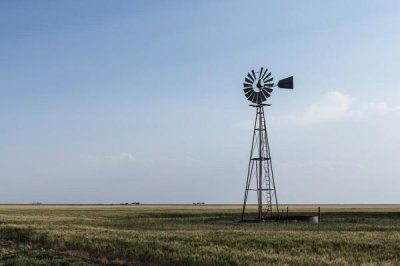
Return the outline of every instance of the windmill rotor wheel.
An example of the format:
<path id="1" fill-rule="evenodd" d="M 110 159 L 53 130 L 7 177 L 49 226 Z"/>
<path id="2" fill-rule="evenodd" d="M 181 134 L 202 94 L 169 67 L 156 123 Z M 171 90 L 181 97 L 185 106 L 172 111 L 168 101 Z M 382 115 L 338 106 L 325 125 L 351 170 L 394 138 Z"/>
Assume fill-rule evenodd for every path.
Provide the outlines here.
<path id="1" fill-rule="evenodd" d="M 249 72 L 245 78 L 245 82 L 243 84 L 243 90 L 247 99 L 252 102 L 256 104 L 261 104 L 265 101 L 270 97 L 273 90 L 272 88 L 274 85 L 273 81 L 273 77 L 271 77 L 271 72 L 261 67 L 260 71 L 253 71 Z"/>

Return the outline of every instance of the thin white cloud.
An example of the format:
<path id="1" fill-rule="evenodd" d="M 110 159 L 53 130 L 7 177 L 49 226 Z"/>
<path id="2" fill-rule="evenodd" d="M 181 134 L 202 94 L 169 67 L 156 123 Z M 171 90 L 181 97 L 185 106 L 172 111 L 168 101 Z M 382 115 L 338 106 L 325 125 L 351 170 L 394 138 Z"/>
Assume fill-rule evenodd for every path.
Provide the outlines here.
<path id="1" fill-rule="evenodd" d="M 335 121 L 343 119 L 350 118 L 359 117 L 361 114 L 361 112 L 353 109 L 354 98 L 349 95 L 340 93 L 341 92 L 333 91 L 326 94 L 317 102 L 312 104 L 303 110 L 299 111 L 295 113 L 285 115 L 277 117 L 272 117 L 274 123 L 285 124 L 305 125 L 328 121 Z"/>
<path id="2" fill-rule="evenodd" d="M 356 105 L 353 97 L 336 91 L 332 91 L 325 94 L 321 99 L 302 110 L 293 113 L 280 116 L 271 117 L 272 123 L 282 125 L 307 125 L 325 122 L 331 122 L 353 119 L 359 119 L 368 117 L 371 115 L 376 114 L 380 115 L 397 113 L 400 114 L 400 106 L 396 105 L 390 105 L 384 102 L 372 103 Z"/>
<path id="3" fill-rule="evenodd" d="M 397 105 L 391 106 L 388 104 L 384 102 L 380 102 L 376 103 L 372 103 L 365 106 L 365 111 L 368 112 L 375 112 L 380 114 L 395 113 L 400 113 L 400 105 Z"/>
<path id="4" fill-rule="evenodd" d="M 358 171 L 365 171 L 367 170 L 366 166 L 358 162 L 346 161 L 340 161 L 318 160 L 314 160 L 310 161 L 278 161 L 273 164 L 279 169 L 282 174 L 295 173 L 306 173 L 311 171 L 315 171 L 317 170 L 322 172 L 331 171 L 337 171 L 339 170 L 349 172 L 347 173 Z"/>
<path id="5" fill-rule="evenodd" d="M 205 163 L 203 161 L 192 157 L 166 157 L 168 156 L 153 158 L 141 158 L 138 160 L 133 154 L 129 153 L 119 153 L 121 154 L 107 155 L 81 154 L 80 158 L 86 161 L 96 162 L 100 163 L 123 162 L 135 162 L 142 165 L 145 164 L 152 164 L 171 165 L 190 166 L 201 165 Z"/>
<path id="6" fill-rule="evenodd" d="M 159 158 L 155 158 L 144 161 L 147 163 L 156 164 L 167 165 L 171 165 L 190 166 L 197 166 L 204 165 L 205 162 L 201 160 L 191 157 L 157 157 Z"/>
<path id="7" fill-rule="evenodd" d="M 396 113 L 400 115 L 400 105 L 393 105 L 383 102 L 379 102 L 357 105 L 356 106 L 354 98 L 350 95 L 335 91 L 325 93 L 321 99 L 305 108 L 292 113 L 279 116 L 271 116 L 271 123 L 277 125 L 308 125 L 327 122 L 341 121 L 347 119 L 359 119 L 368 117 L 372 115 L 383 115 Z M 246 128 L 251 128 L 254 124 L 253 120 L 238 122 L 235 126 Z"/>
<path id="8" fill-rule="evenodd" d="M 80 157 L 83 159 L 91 161 L 108 162 L 123 162 L 121 161 L 129 162 L 136 161 L 136 159 L 134 155 L 130 153 L 119 153 L 121 154 L 111 155 L 100 155 L 86 154 L 82 154 Z"/>

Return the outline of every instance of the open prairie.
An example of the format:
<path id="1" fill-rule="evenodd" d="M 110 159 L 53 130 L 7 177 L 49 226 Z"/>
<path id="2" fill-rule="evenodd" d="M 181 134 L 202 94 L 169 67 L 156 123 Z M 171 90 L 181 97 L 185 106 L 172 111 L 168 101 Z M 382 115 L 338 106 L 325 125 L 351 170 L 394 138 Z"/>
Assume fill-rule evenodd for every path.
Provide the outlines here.
<path id="1" fill-rule="evenodd" d="M 244 265 L 285 264 L 313 265 L 386 264 L 400 265 L 400 205 L 321 205 L 322 221 L 319 225 L 302 222 L 290 222 L 238 223 L 241 206 L 235 205 L 129 205 L 125 206 L 113 205 L 2 205 L 0 209 L 0 264 L 34 265 L 53 264 L 67 264 L 84 265 L 104 263 L 138 265 L 174 265 L 178 264 L 193 265 Z M 317 205 L 289 205 L 290 214 L 316 213 Z M 284 211 L 287 206 L 281 206 Z"/>

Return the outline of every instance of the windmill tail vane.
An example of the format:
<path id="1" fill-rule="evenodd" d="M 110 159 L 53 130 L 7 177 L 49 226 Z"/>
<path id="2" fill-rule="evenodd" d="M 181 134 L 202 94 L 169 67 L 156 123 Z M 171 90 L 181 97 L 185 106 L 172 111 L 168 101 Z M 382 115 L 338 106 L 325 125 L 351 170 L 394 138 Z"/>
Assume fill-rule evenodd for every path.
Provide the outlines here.
<path id="1" fill-rule="evenodd" d="M 293 89 L 293 76 L 290 76 L 290 77 L 280 80 L 277 85 L 280 88 L 289 89 Z"/>

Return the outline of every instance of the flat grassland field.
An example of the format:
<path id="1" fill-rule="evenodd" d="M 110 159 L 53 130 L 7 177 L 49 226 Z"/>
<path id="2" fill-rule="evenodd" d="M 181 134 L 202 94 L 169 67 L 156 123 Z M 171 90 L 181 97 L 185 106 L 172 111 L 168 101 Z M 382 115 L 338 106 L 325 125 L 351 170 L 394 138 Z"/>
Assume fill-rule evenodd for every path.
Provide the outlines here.
<path id="1" fill-rule="evenodd" d="M 283 264 L 316 265 L 379 264 L 400 265 L 400 205 L 321 205 L 322 220 L 320 224 L 293 221 L 287 222 L 239 223 L 241 207 L 237 205 L 206 205 L 202 206 L 182 205 L 129 205 L 125 206 L 111 205 L 78 205 L 74 206 L 54 205 L 1 205 L 0 210 L 0 264 L 23 265 L 67 264 L 82 265 L 91 265 L 103 263 L 115 264 L 146 265 L 248 265 Z M 317 205 L 289 205 L 291 215 L 316 212 Z"/>

